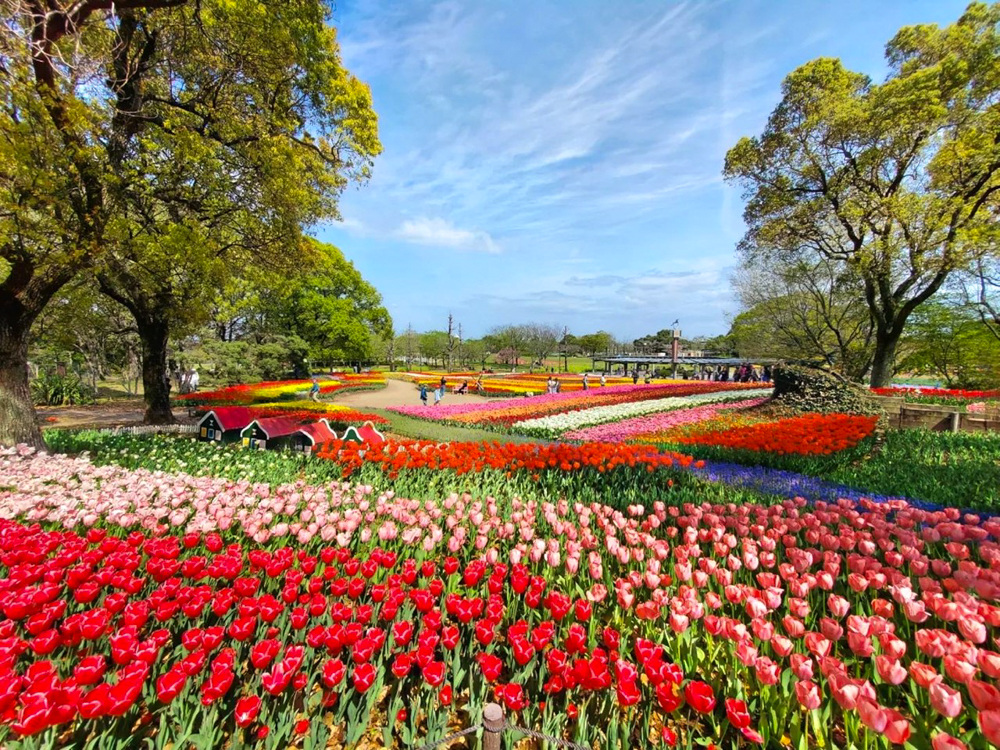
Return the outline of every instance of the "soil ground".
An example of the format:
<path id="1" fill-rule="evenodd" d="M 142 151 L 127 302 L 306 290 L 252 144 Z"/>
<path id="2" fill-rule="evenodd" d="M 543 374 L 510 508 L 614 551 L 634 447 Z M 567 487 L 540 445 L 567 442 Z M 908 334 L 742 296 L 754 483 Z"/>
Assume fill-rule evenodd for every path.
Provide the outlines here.
<path id="1" fill-rule="evenodd" d="M 130 426 L 142 424 L 145 406 L 142 398 L 107 401 L 103 403 L 87 405 L 49 407 L 35 407 L 43 427 L 52 427 L 69 428 Z M 195 420 L 189 417 L 187 408 L 172 410 L 179 423 L 192 424 Z"/>
<path id="2" fill-rule="evenodd" d="M 395 406 L 414 405 L 420 405 L 419 390 L 414 384 L 398 380 L 388 379 L 385 388 L 377 390 L 348 393 L 332 400 L 336 403 L 341 404 L 360 410 L 367 408 L 386 408 Z M 441 404 L 474 403 L 488 401 L 488 398 L 472 394 L 460 395 L 447 391 Z M 428 403 L 433 404 L 433 392 L 428 389 Z"/>

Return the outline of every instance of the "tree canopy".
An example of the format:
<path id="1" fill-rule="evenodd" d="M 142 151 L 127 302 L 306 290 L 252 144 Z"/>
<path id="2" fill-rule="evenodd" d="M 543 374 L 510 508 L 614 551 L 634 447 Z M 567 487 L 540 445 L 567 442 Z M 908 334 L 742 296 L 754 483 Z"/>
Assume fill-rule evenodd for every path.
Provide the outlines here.
<path id="1" fill-rule="evenodd" d="M 364 181 L 380 148 L 369 89 L 343 68 L 327 4 L 321 0 L 263 4 L 253 0 L 121 0 L 113 5 L 102 0 L 51 1 L 15 0 L 0 33 L 0 194 L 0 256 L 10 268 L 0 283 L 0 440 L 40 443 L 39 429 L 30 408 L 24 364 L 28 330 L 53 295 L 80 272 L 96 272 L 103 290 L 134 313 L 143 343 L 147 398 L 155 394 L 146 416 L 169 419 L 163 354 L 169 329 L 203 319 L 209 297 L 227 276 L 255 262 L 276 264 L 303 246 L 303 232 L 319 220 L 338 217 L 337 198 L 350 181 Z"/>
<path id="2" fill-rule="evenodd" d="M 882 84 L 846 69 L 838 59 L 816 58 L 789 74 L 782 85 L 782 98 L 759 136 L 741 139 L 726 155 L 724 176 L 745 188 L 747 232 L 739 247 L 744 256 L 765 259 L 814 252 L 859 276 L 876 332 L 870 383 L 885 386 L 894 372 L 897 347 L 910 314 L 939 291 L 951 275 L 996 248 L 997 228 L 993 217 L 1000 188 L 1000 33 L 1000 5 L 973 3 L 956 23 L 943 28 L 927 24 L 902 28 L 885 48 L 891 72 Z"/>

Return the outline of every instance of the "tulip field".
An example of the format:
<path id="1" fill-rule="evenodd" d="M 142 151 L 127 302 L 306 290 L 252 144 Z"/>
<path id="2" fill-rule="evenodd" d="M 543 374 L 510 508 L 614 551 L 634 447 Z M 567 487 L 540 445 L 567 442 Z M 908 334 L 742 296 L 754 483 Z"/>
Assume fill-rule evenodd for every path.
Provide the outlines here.
<path id="1" fill-rule="evenodd" d="M 178 403 L 190 405 L 246 405 L 306 399 L 312 381 L 308 379 L 276 381 L 228 386 L 212 390 L 179 395 L 175 399 Z M 363 373 L 339 372 L 325 376 L 320 382 L 320 395 L 325 397 L 348 392 L 385 388 L 386 380 L 384 373 L 378 372 Z"/>
<path id="2" fill-rule="evenodd" d="M 943 750 L 1000 746 L 1000 522 L 988 514 L 902 499 L 906 471 L 893 467 L 900 440 L 940 442 L 944 437 L 879 437 L 874 415 L 762 413 L 768 391 L 729 383 L 668 383 L 435 407 L 394 407 L 412 416 L 494 428 L 499 441 L 438 443 L 392 437 L 381 445 L 329 442 L 312 454 L 248 450 L 176 437 L 51 431 L 49 456 L 24 447 L 0 449 L 0 746 L 20 748 L 334 748 L 417 747 L 479 722 L 486 702 L 501 702 L 510 723 L 594 748 L 905 748 Z M 877 494 L 815 477 L 721 462 L 729 458 L 803 466 L 859 455 L 881 439 L 886 453 L 868 460 L 902 477 Z M 268 384 L 239 397 L 259 408 L 290 403 Z M 538 442 L 504 443 L 503 431 L 534 435 Z M 959 507 L 988 509 L 991 505 L 970 492 Z M 976 450 L 995 461 L 1000 447 L 980 441 Z M 507 747 L 541 747 L 508 732 Z M 450 746 L 478 747 L 475 735 Z"/>

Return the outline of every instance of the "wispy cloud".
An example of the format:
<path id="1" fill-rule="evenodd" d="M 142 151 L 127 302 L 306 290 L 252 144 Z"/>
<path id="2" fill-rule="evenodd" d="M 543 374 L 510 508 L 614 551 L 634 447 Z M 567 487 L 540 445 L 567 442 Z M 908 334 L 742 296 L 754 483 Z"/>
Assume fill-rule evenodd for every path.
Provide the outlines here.
<path id="1" fill-rule="evenodd" d="M 725 268 L 734 262 L 734 248 L 744 230 L 739 192 L 721 181 L 723 157 L 741 136 L 759 133 L 780 95 L 781 79 L 813 56 L 840 56 L 855 69 L 878 73 L 884 43 L 904 23 L 949 21 L 960 13 L 965 0 L 912 0 L 870 13 L 863 0 L 806 6 L 788 1 L 729 3 L 718 0 L 609 4 L 596 0 L 575 0 L 572 13 L 558 0 L 512 0 L 502 3 L 470 3 L 459 0 L 349 0 L 335 5 L 334 17 L 346 67 L 371 85 L 384 148 L 370 184 L 343 197 L 345 242 L 375 249 L 358 264 L 415 325 L 440 326 L 441 309 L 458 311 L 467 295 L 463 318 L 469 326 L 486 328 L 513 316 L 566 322 L 579 331 L 607 328 L 637 336 L 679 316 L 687 333 L 716 333 L 725 326 L 723 311 L 733 308 Z M 413 246 L 476 253 L 474 263 L 432 264 Z M 850 23 L 850 37 L 839 32 Z"/>
<path id="2" fill-rule="evenodd" d="M 500 248 L 489 234 L 480 230 L 470 230 L 457 227 L 445 219 L 439 218 L 421 217 L 404 221 L 396 234 L 402 240 L 419 244 L 470 251 L 478 251 L 490 253 L 500 253 Z"/>

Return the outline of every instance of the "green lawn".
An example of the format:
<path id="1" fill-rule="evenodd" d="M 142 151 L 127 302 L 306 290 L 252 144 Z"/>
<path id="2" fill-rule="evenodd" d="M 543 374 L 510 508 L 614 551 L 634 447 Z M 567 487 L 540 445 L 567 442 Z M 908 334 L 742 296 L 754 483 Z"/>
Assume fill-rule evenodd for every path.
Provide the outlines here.
<path id="1" fill-rule="evenodd" d="M 869 438 L 853 449 L 829 456 L 804 456 L 772 454 L 697 445 L 669 445 L 665 447 L 712 461 L 731 462 L 749 466 L 763 466 L 815 476 L 846 486 L 875 494 L 905 497 L 953 507 L 1000 511 L 1000 433 L 954 433 L 923 430 L 889 430 L 881 439 Z"/>
<path id="2" fill-rule="evenodd" d="M 524 436 L 510 435 L 469 427 L 464 427 L 414 418 L 383 409 L 365 407 L 365 411 L 377 414 L 389 420 L 390 425 L 384 428 L 394 434 L 414 439 L 429 440 L 437 442 L 502 442 L 525 443 L 544 443 L 549 441 Z"/>

